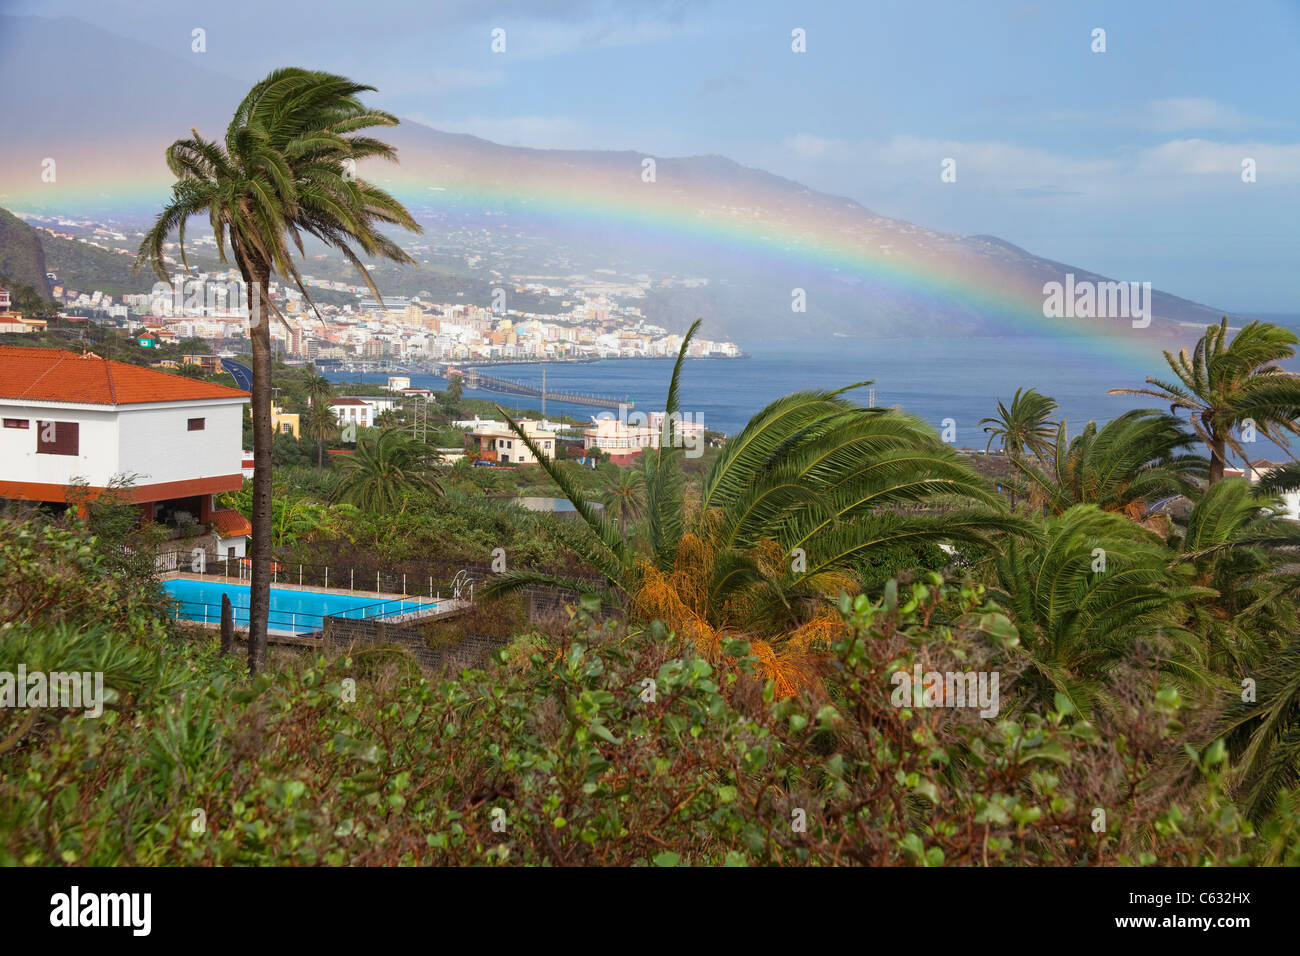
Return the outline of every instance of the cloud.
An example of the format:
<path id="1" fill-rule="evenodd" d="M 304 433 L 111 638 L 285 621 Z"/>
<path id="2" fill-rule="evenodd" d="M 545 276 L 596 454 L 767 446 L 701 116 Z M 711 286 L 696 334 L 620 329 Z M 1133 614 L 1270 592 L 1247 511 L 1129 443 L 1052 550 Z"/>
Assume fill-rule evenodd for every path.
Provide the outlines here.
<path id="1" fill-rule="evenodd" d="M 686 37 L 702 35 L 708 32 L 702 27 L 690 27 L 675 19 L 627 19 L 612 22 L 596 21 L 587 23 L 541 22 L 522 17 L 517 21 L 502 20 L 494 24 L 506 28 L 508 46 L 511 56 L 526 60 L 560 56 L 576 52 L 586 53 L 599 48 L 625 47 L 657 44 L 671 39 L 680 40 Z"/>
<path id="2" fill-rule="evenodd" d="M 1089 126 L 1171 133 L 1189 131 L 1230 131 L 1251 128 L 1275 128 L 1295 125 L 1246 115 L 1233 106 L 1213 99 L 1201 97 L 1169 97 L 1149 100 L 1125 110 L 1055 110 L 1039 115 L 1036 119 L 1069 124 L 1085 124 Z"/>
<path id="3" fill-rule="evenodd" d="M 1138 173 L 1153 177 L 1170 177 L 1240 176 L 1244 159 L 1255 159 L 1258 182 L 1300 182 L 1300 144 L 1268 144 L 1257 142 L 1222 143 L 1198 139 L 1183 139 L 1170 141 L 1141 152 L 1137 164 Z"/>
<path id="4" fill-rule="evenodd" d="M 455 90 L 476 89 L 499 87 L 505 85 L 505 73 L 498 69 L 484 70 L 447 66 L 439 66 L 419 71 L 412 71 L 404 67 L 386 69 L 380 74 L 373 74 L 373 83 L 387 97 L 448 93 Z"/>
<path id="5" fill-rule="evenodd" d="M 763 157 L 763 162 L 801 181 L 870 183 L 873 188 L 936 185 L 944 159 L 955 159 L 958 184 L 969 184 L 984 192 L 1037 200 L 1093 197 L 1108 201 L 1121 194 L 1133 197 L 1201 190 L 1216 176 L 1226 186 L 1239 181 L 1243 158 L 1255 159 L 1259 184 L 1300 182 L 1300 144 L 1269 144 L 1256 141 L 1220 142 L 1203 139 L 1174 139 L 1145 149 L 1124 145 L 1097 157 L 1072 156 L 1004 141 L 964 141 L 900 135 L 881 141 L 836 139 L 802 132 L 782 140 L 777 148 Z"/>
<path id="6" fill-rule="evenodd" d="M 1208 98 L 1175 97 L 1153 100 L 1144 104 L 1143 111 L 1149 128 L 1167 132 L 1194 129 L 1238 129 L 1258 123 L 1240 112 L 1236 108 Z"/>

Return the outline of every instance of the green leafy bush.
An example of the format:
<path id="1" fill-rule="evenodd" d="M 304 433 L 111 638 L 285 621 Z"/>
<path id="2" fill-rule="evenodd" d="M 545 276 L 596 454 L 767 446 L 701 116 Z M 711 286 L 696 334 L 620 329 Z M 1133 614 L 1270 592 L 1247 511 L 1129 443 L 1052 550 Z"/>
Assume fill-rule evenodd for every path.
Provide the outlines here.
<path id="1" fill-rule="evenodd" d="M 747 645 L 733 643 L 717 667 L 687 651 L 660 624 L 632 632 L 583 605 L 565 628 L 521 636 L 485 669 L 431 682 L 404 662 L 380 654 L 284 656 L 271 673 L 249 680 L 241 662 L 217 655 L 212 636 L 184 639 L 163 622 L 115 618 L 113 627 L 91 628 L 93 574 L 80 591 L 70 580 L 95 567 L 94 545 L 60 530 L 44 567 L 74 608 L 56 628 L 26 624 L 20 656 L 105 665 L 119 694 L 101 719 L 53 713 L 0 757 L 0 864 L 629 864 L 633 865 L 894 864 L 1208 864 L 1294 861 L 1300 803 L 1290 794 L 1256 834 L 1225 793 L 1225 748 L 1196 749 L 1193 714 L 1175 692 L 1114 694 L 1117 705 L 1083 721 L 1063 697 L 1043 713 L 1017 692 L 1019 634 L 975 585 L 950 586 L 932 576 L 904 591 L 888 586 L 881 600 L 843 599 L 844 631 L 823 663 L 824 698 L 781 701 L 755 680 Z M 998 716 L 985 720 L 969 708 L 893 706 L 893 675 L 918 663 L 927 671 L 999 670 L 1001 697 Z"/>

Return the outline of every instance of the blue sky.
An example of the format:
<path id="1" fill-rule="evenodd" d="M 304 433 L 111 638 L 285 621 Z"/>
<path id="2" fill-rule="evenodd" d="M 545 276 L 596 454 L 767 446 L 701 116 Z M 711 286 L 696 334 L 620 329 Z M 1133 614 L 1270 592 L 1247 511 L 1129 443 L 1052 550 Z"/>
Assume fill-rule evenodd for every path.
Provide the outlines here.
<path id="1" fill-rule="evenodd" d="M 208 31 L 204 66 L 250 82 L 276 66 L 294 63 L 340 71 L 380 87 L 379 102 L 400 115 L 509 144 L 558 148 L 628 148 L 656 155 L 720 154 L 859 201 L 877 212 L 956 233 L 991 233 L 1046 257 L 1134 280 L 1225 309 L 1300 313 L 1300 6 L 1296 0 L 1101 2 L 735 2 L 600 2 L 596 0 L 291 2 L 228 0 L 213 6 L 157 0 L 7 0 L 6 12 L 70 16 L 186 54 L 193 26 Z M 940 163 L 949 156 L 957 161 L 957 182 L 940 182 Z M 791 29 L 806 30 L 807 53 L 791 52 Z M 506 53 L 492 53 L 490 30 L 506 30 Z M 1256 160 L 1257 182 L 1242 183 L 1240 163 Z M 1091 51 L 1093 28 L 1106 30 L 1106 53 Z M 245 28 L 256 22 L 269 42 L 248 43 Z"/>

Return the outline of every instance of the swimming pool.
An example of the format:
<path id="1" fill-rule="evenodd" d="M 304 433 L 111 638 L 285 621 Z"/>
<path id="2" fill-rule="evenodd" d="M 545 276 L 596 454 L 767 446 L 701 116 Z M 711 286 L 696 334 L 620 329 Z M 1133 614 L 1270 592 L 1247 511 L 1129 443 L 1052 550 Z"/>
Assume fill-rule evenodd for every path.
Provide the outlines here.
<path id="1" fill-rule="evenodd" d="M 268 629 L 281 632 L 306 633 L 322 630 L 325 615 L 355 618 L 391 617 L 415 611 L 436 608 L 439 602 L 413 599 L 384 599 L 374 594 L 308 591 L 271 587 Z M 220 622 L 222 594 L 229 595 L 236 626 L 247 626 L 249 618 L 250 586 L 245 584 L 232 584 L 219 581 L 175 578 L 163 582 L 164 589 L 177 602 L 174 616 L 185 620 Z"/>

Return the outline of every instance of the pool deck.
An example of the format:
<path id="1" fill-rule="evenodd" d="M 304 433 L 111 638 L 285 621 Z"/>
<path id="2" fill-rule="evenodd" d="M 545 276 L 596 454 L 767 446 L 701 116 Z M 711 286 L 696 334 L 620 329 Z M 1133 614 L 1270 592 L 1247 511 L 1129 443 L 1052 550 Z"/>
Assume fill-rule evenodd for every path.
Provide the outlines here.
<path id="1" fill-rule="evenodd" d="M 373 596 L 376 603 L 393 600 L 437 603 L 427 609 L 419 609 L 382 618 L 386 622 L 409 622 L 451 618 L 468 610 L 473 605 L 470 600 L 392 593 L 388 592 L 360 591 L 272 581 L 272 588 L 335 595 Z M 174 571 L 159 575 L 162 581 L 179 579 L 228 585 L 250 586 L 249 579 L 219 575 L 206 575 L 189 572 Z M 268 639 L 278 643 L 305 646 L 320 646 L 321 631 L 302 632 L 268 629 Z M 220 623 L 187 620 L 187 623 L 202 627 L 220 629 Z M 236 636 L 243 640 L 247 633 L 247 626 L 235 626 Z"/>

